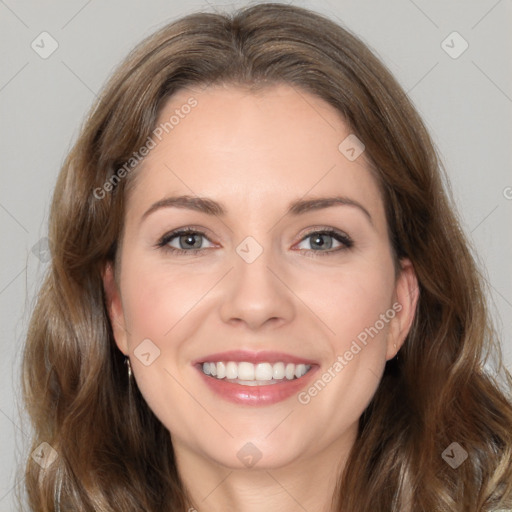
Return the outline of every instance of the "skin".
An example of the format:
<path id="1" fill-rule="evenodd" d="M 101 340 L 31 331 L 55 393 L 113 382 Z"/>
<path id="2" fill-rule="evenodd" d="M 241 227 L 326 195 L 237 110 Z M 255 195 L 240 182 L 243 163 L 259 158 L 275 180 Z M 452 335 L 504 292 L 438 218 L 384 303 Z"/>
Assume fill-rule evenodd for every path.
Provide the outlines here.
<path id="1" fill-rule="evenodd" d="M 297 512 L 299 505 L 309 511 L 328 511 L 337 476 L 357 435 L 357 421 L 376 391 L 387 360 L 395 356 L 410 329 L 418 296 L 415 272 L 409 260 L 402 260 L 402 271 L 395 275 L 382 198 L 364 153 L 351 163 L 337 147 L 351 133 L 337 111 L 318 97 L 281 84 L 255 93 L 233 86 L 217 86 L 199 90 L 183 89 L 169 99 L 159 118 L 164 122 L 193 95 L 199 104 L 149 153 L 129 193 L 117 273 L 110 264 L 104 270 L 104 283 L 117 347 L 130 358 L 136 383 L 154 413 L 170 431 L 180 474 L 198 511 L 223 511 L 228 510 Z M 306 406 L 298 402 L 297 395 L 275 405 L 252 407 L 223 401 L 206 387 L 191 361 L 211 353 L 234 349 L 283 351 L 319 362 L 319 376 L 349 349 L 354 339 L 397 302 L 401 309 Z M 173 194 L 207 197 L 223 203 L 228 213 L 222 217 L 176 207 L 161 208 L 140 220 L 153 203 Z M 196 254 L 172 254 L 154 246 L 166 232 L 191 225 L 207 235 L 193 240 L 204 252 Z M 294 216 L 284 214 L 290 201 L 337 194 L 356 200 L 371 214 L 371 220 L 359 209 L 345 204 Z M 324 241 L 333 245 L 319 248 L 310 232 L 330 226 L 352 237 L 353 247 L 326 254 L 344 245 L 327 236 Z M 235 250 L 248 235 L 254 238 L 264 251 L 253 263 L 247 263 Z M 147 367 L 133 353 L 144 338 L 149 339 L 161 354 Z M 236 455 L 250 441 L 261 453 L 261 459 L 249 469 Z M 176 248 L 187 247 L 177 236 L 170 244 Z"/>

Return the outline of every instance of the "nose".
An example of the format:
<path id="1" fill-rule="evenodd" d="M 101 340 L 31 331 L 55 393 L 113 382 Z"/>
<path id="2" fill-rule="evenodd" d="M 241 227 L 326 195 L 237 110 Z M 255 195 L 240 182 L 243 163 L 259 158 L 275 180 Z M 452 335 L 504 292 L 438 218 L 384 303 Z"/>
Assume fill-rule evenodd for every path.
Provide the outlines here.
<path id="1" fill-rule="evenodd" d="M 287 279 L 288 274 L 272 255 L 271 251 L 264 249 L 262 253 L 253 261 L 240 256 L 244 252 L 235 253 L 233 260 L 233 267 L 224 280 L 220 314 L 223 322 L 231 324 L 245 324 L 249 329 L 254 330 L 260 329 L 266 324 L 277 326 L 283 325 L 292 321 L 296 313 L 295 297 Z"/>

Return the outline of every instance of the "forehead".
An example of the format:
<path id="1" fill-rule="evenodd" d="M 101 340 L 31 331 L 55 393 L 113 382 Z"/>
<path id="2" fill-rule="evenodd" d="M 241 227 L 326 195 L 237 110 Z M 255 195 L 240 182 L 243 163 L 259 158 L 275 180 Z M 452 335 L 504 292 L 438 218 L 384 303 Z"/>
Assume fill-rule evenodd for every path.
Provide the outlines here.
<path id="1" fill-rule="evenodd" d="M 235 216 L 241 211 L 258 213 L 263 207 L 282 209 L 292 201 L 304 197 L 340 194 L 364 203 L 376 219 L 383 217 L 383 206 L 378 187 L 363 153 L 355 160 L 347 159 L 343 143 L 352 134 L 339 112 L 321 98 L 290 85 L 274 85 L 255 92 L 236 86 L 216 86 L 203 89 L 182 89 L 172 96 L 163 107 L 152 136 L 155 145 L 136 172 L 135 181 L 128 199 L 128 214 L 142 215 L 142 209 L 168 195 L 197 195 L 218 200 L 232 208 Z"/>

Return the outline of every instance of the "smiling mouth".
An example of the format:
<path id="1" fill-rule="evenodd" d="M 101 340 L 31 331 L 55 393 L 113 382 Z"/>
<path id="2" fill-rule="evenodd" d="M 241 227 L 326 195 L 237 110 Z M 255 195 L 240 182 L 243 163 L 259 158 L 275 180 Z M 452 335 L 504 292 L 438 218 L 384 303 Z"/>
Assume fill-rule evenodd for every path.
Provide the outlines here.
<path id="1" fill-rule="evenodd" d="M 205 362 L 198 365 L 203 373 L 211 378 L 245 386 L 266 386 L 299 379 L 308 373 L 312 367 L 311 365 L 280 362 L 273 363 L 263 362 L 254 364 L 249 362 L 220 361 L 216 362 Z"/>

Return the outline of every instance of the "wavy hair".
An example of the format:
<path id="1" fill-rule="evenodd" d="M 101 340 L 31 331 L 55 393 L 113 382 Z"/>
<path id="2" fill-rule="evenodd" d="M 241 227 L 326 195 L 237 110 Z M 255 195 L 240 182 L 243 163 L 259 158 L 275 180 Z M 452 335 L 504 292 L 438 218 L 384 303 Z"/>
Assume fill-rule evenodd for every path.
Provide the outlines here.
<path id="1" fill-rule="evenodd" d="M 427 130 L 407 95 L 382 63 L 360 39 L 326 17 L 306 9 L 282 4 L 255 4 L 230 14 L 194 13 L 164 26 L 137 46 L 109 79 L 91 110 L 57 180 L 49 218 L 50 263 L 31 318 L 23 356 L 22 373 L 23 397 L 33 428 L 32 450 L 46 442 L 59 456 L 44 469 L 28 456 L 25 471 L 25 486 L 31 509 L 38 512 L 74 512 L 185 511 L 191 505 L 176 466 L 170 434 L 148 407 L 136 385 L 128 379 L 123 354 L 116 348 L 106 306 L 101 273 L 108 262 L 115 264 L 127 189 L 137 171 L 118 173 L 151 134 L 163 105 L 177 91 L 185 87 L 225 84 L 256 89 L 283 83 L 321 98 L 338 111 L 351 130 L 362 140 L 383 196 L 390 238 L 396 259 L 409 257 L 416 271 L 420 294 L 414 322 L 398 358 L 388 362 L 379 388 L 360 419 L 358 436 L 332 496 L 333 511 L 381 512 L 488 511 L 512 505 L 512 377 L 503 366 L 499 344 L 486 304 L 485 282 L 479 272 L 471 246 L 462 231 L 444 170 Z M 455 440 L 468 452 L 468 459 L 455 470 L 443 460 L 442 453 Z M 495 372 L 486 370 L 485 363 L 493 353 L 499 365 Z"/>

